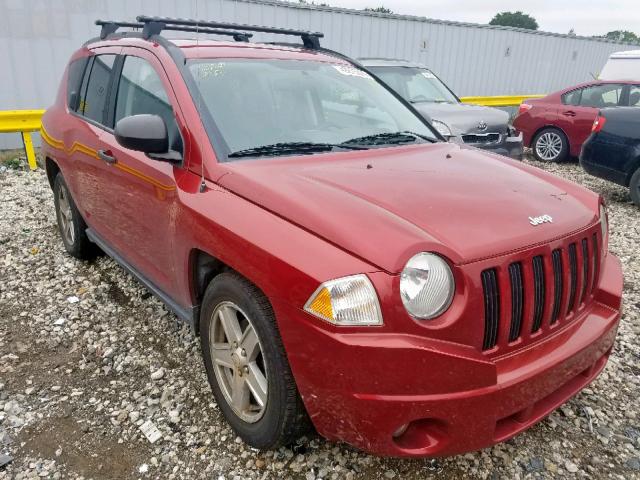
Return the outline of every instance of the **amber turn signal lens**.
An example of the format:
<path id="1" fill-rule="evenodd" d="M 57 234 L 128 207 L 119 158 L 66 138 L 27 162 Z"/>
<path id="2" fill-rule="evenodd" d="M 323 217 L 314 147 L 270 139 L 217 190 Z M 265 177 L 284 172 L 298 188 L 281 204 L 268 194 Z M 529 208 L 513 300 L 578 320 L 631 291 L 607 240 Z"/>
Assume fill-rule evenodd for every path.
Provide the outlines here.
<path id="1" fill-rule="evenodd" d="M 308 306 L 308 310 L 324 318 L 328 318 L 332 319 L 335 318 L 333 310 L 331 303 L 331 296 L 326 287 L 322 287 L 315 297 Z"/>

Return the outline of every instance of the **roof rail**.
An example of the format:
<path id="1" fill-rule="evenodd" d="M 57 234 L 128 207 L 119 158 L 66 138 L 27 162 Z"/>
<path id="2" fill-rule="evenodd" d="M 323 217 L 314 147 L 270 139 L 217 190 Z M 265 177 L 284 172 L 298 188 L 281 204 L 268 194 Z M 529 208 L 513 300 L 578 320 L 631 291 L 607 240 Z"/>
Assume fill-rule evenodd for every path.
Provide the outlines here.
<path id="1" fill-rule="evenodd" d="M 320 44 L 319 39 L 324 37 L 323 33 L 317 32 L 303 31 L 260 26 L 198 20 L 186 19 L 180 19 L 164 17 L 151 17 L 142 15 L 137 17 L 137 21 L 143 23 L 143 37 L 148 38 L 153 35 L 159 34 L 163 30 L 197 31 L 203 32 L 205 28 L 219 28 L 285 35 L 297 36 L 301 37 L 304 47 L 311 49 L 320 49 Z"/>
<path id="2" fill-rule="evenodd" d="M 250 33 L 225 30 L 206 28 L 183 26 L 165 25 L 163 30 L 180 31 L 231 36 L 237 41 L 247 42 L 254 35 Z M 106 38 L 111 34 L 115 33 L 120 27 L 136 28 L 143 29 L 144 33 L 145 23 L 126 22 L 103 20 L 96 20 L 95 24 L 102 27 L 101 29 L 100 38 L 104 40 Z"/>

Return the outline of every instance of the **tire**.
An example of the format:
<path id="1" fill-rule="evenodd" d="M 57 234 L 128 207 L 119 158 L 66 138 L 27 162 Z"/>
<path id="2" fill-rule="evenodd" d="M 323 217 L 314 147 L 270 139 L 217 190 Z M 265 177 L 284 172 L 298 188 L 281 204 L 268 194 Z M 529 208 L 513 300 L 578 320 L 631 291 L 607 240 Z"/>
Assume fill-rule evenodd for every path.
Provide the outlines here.
<path id="1" fill-rule="evenodd" d="M 638 168 L 632 176 L 629 183 L 630 195 L 634 203 L 640 208 L 640 168 Z"/>
<path id="2" fill-rule="evenodd" d="M 53 184 L 54 202 L 59 232 L 66 250 L 71 255 L 79 259 L 88 260 L 94 258 L 98 252 L 97 246 L 90 241 L 86 234 L 86 225 L 75 204 L 64 179 L 61 173 L 57 173 Z"/>
<path id="3" fill-rule="evenodd" d="M 310 422 L 297 389 L 278 330 L 275 317 L 269 302 L 259 289 L 238 274 L 231 272 L 225 272 L 215 277 L 208 286 L 203 299 L 200 318 L 200 332 L 202 353 L 209 382 L 218 405 L 226 419 L 238 436 L 251 446 L 258 449 L 270 449 L 290 444 L 310 429 Z M 234 338 L 240 340 L 239 345 L 234 345 Z M 257 344 L 258 354 L 252 346 Z M 256 334 L 257 340 L 253 337 L 251 330 Z M 264 399 L 260 406 L 259 396 Z M 265 388 L 256 388 L 260 384 Z M 242 395 L 236 392 L 245 391 Z"/>
<path id="4" fill-rule="evenodd" d="M 568 157 L 569 153 L 569 143 L 565 134 L 557 128 L 545 128 L 537 133 L 532 143 L 532 150 L 536 159 L 543 162 L 550 162 L 557 163 L 565 161 Z"/>

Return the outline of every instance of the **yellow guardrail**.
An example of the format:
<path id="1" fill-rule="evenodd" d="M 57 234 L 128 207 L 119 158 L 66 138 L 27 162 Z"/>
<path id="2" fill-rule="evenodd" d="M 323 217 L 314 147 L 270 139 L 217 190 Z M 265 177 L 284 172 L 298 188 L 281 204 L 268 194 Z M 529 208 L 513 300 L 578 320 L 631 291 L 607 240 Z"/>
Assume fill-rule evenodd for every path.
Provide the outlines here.
<path id="1" fill-rule="evenodd" d="M 21 133 L 28 162 L 31 170 L 35 170 L 37 167 L 36 157 L 31 136 L 31 132 L 38 131 L 41 129 L 41 120 L 44 110 L 11 110 L 9 111 L 0 111 L 0 133 L 12 133 L 14 132 Z"/>
<path id="2" fill-rule="evenodd" d="M 535 98 L 541 98 L 545 96 L 540 94 L 534 94 L 530 95 L 522 95 L 500 96 L 477 96 L 461 97 L 460 99 L 463 103 L 476 104 L 485 106 L 496 107 L 519 106 L 523 100 Z"/>

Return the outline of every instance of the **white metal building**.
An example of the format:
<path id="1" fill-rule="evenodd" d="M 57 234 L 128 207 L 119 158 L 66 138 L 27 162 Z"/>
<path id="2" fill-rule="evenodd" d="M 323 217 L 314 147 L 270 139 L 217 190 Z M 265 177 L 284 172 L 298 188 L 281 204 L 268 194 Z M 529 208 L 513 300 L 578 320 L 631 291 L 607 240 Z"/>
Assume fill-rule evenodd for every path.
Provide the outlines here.
<path id="1" fill-rule="evenodd" d="M 69 56 L 88 39 L 97 36 L 100 29 L 93 24 L 97 18 L 132 21 L 140 14 L 215 20 L 320 31 L 325 33 L 322 45 L 353 56 L 400 58 L 424 63 L 434 70 L 459 96 L 476 95 L 498 95 L 547 93 L 566 86 L 587 80 L 598 74 L 611 52 L 634 49 L 634 46 L 596 39 L 481 25 L 436 20 L 420 17 L 381 14 L 352 10 L 270 0 L 0 0 L 0 110 L 46 108 L 53 100 L 62 73 Z M 19 136 L 2 135 L 0 139 L 0 147 L 16 146 L 20 144 Z M 267 39 L 267 35 L 256 35 L 253 40 Z"/>

